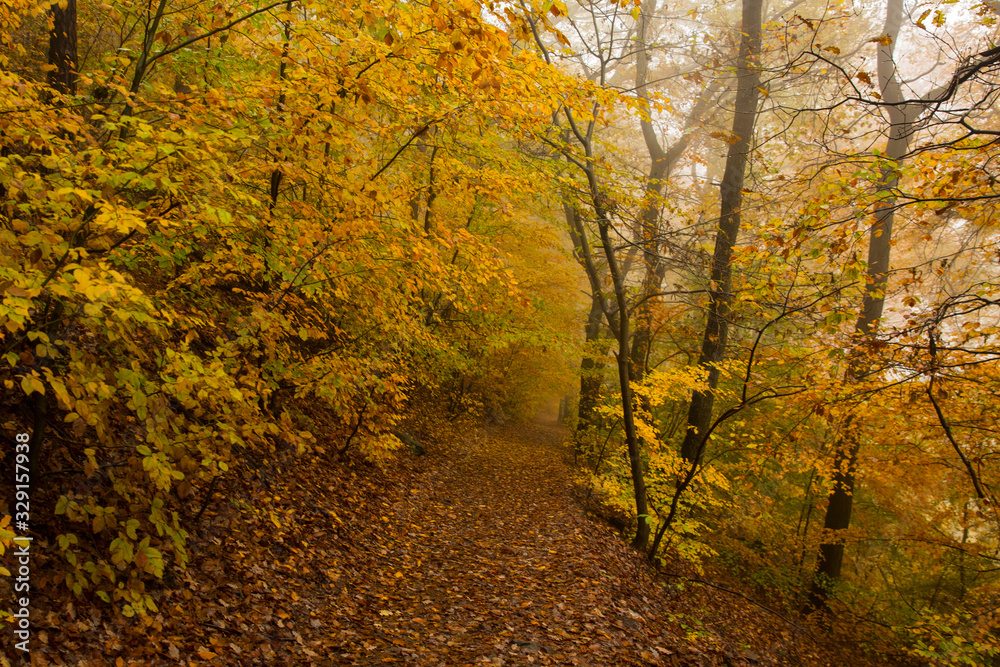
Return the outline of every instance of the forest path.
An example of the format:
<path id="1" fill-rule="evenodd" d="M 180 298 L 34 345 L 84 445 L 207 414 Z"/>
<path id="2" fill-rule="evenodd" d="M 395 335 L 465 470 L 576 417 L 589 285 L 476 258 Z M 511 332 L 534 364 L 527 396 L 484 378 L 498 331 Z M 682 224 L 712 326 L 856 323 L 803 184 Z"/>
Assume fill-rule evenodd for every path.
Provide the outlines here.
<path id="1" fill-rule="evenodd" d="M 354 581 L 352 600 L 339 621 L 343 664 L 496 665 L 534 664 L 589 665 L 687 664 L 666 647 L 671 635 L 640 591 L 644 574 L 637 558 L 610 529 L 586 519 L 571 498 L 563 428 L 539 422 L 471 433 L 437 461 L 412 489 L 381 516 L 370 546 L 376 553 L 362 581 Z"/>
<path id="2" fill-rule="evenodd" d="M 382 467 L 356 459 L 344 462 L 331 447 L 303 457 L 290 452 L 275 462 L 248 471 L 223 491 L 196 529 L 188 570 L 174 570 L 149 588 L 159 610 L 139 623 L 110 609 L 79 614 L 74 604 L 39 611 L 39 649 L 32 654 L 32 664 L 95 667 L 226 664 L 252 667 L 278 665 L 402 665 L 458 667 L 468 665 L 684 666 L 872 665 L 889 663 L 837 647 L 826 653 L 784 621 L 739 597 L 677 581 L 668 588 L 653 580 L 647 562 L 606 525 L 586 517 L 572 495 L 571 466 L 564 444 L 565 428 L 539 422 L 498 428 L 454 427 L 422 458 L 402 451 Z"/>

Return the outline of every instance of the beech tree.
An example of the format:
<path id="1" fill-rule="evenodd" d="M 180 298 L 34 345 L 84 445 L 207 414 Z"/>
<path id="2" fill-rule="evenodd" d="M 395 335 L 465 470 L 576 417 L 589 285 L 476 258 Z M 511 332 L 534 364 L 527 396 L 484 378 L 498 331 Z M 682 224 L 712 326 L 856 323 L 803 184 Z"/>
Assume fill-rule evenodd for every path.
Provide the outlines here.
<path id="1" fill-rule="evenodd" d="M 657 12 L 656 2 L 647 2 L 629 15 L 617 5 L 582 7 L 583 23 L 593 25 L 593 31 L 579 26 L 571 14 L 568 20 L 577 36 L 584 38 L 579 59 L 588 79 L 613 92 L 622 87 L 628 63 L 636 63 L 630 87 L 639 101 L 639 129 L 646 147 L 650 167 L 642 182 L 642 197 L 633 203 L 619 196 L 622 190 L 614 175 L 597 169 L 596 116 L 582 126 L 566 108 L 556 122 L 565 125 L 558 149 L 569 162 L 581 170 L 587 189 L 586 206 L 594 212 L 597 229 L 592 245 L 582 210 L 572 202 L 564 203 L 565 218 L 577 255 L 591 285 L 592 303 L 585 330 L 585 340 L 592 345 L 601 335 L 600 318 L 604 319 L 617 344 L 618 392 L 622 401 L 622 423 L 631 469 L 632 485 L 639 525 L 633 545 L 645 549 L 649 531 L 643 467 L 642 440 L 637 431 L 631 387 L 644 380 L 653 332 L 648 309 L 658 297 L 667 265 L 661 254 L 665 231 L 662 226 L 663 188 L 716 97 L 721 86 L 713 83 L 695 99 L 679 137 L 665 150 L 650 117 L 663 107 L 650 98 L 647 82 L 650 54 L 656 46 L 649 28 Z M 593 413 L 598 403 L 601 361 L 590 351 L 582 357 L 578 433 L 594 423 Z M 630 285 L 637 255 L 641 255 L 641 292 L 633 295 Z M 549 47 L 536 36 L 536 43 L 547 60 L 554 59 Z M 617 248 L 613 238 L 624 235 L 630 240 L 627 248 Z M 605 274 L 610 280 L 610 290 L 604 286 Z M 590 114 L 596 115 L 600 105 L 596 104 Z"/>
<path id="2" fill-rule="evenodd" d="M 861 307 L 854 329 L 855 346 L 846 368 L 843 382 L 849 386 L 871 371 L 866 368 L 868 352 L 875 347 L 884 309 L 891 266 L 891 251 L 893 244 L 893 223 L 897 208 L 901 163 L 908 154 L 921 119 L 930 109 L 945 102 L 975 70 L 975 66 L 959 68 L 946 86 L 933 88 L 918 98 L 907 99 L 900 81 L 895 54 L 903 19 L 903 4 L 901 0 L 889 0 L 886 9 L 886 20 L 882 33 L 877 39 L 877 71 L 880 94 L 879 101 L 888 118 L 886 147 L 880 157 L 877 178 L 874 183 L 876 206 L 869 231 L 867 274 Z M 855 426 L 855 416 L 849 415 L 840 427 L 834 451 L 832 487 L 828 498 L 823 528 L 829 538 L 820 545 L 815 574 L 809 595 L 809 605 L 816 610 L 825 606 L 830 587 L 840 578 L 844 554 L 844 545 L 837 535 L 850 526 L 854 495 L 857 461 L 860 445 Z M 989 66 L 995 55 L 988 52 L 980 59 L 980 66 Z"/>
<path id="3" fill-rule="evenodd" d="M 713 390 L 718 386 L 719 366 L 725 352 L 728 334 L 728 317 L 731 301 L 732 268 L 731 259 L 741 224 L 740 210 L 749 155 L 753 144 L 759 94 L 760 77 L 758 72 L 761 43 L 761 4 L 755 0 L 746 0 L 743 5 L 740 49 L 737 74 L 737 87 L 732 134 L 730 138 L 725 170 L 720 186 L 721 192 L 719 226 L 712 260 L 710 301 L 706 326 L 698 365 L 707 372 L 707 390 L 693 392 L 688 417 L 688 425 L 681 447 L 681 456 L 692 465 L 697 465 L 709 437 L 708 426 L 711 420 L 714 401 Z"/>

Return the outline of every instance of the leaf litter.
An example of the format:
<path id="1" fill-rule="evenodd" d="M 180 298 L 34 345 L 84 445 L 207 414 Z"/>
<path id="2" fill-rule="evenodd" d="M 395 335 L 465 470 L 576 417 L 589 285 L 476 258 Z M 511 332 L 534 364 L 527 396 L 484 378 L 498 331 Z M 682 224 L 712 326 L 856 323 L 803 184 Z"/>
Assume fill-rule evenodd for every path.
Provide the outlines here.
<path id="1" fill-rule="evenodd" d="M 466 665 L 806 665 L 891 663 L 840 643 L 818 640 L 799 625 L 771 616 L 751 602 L 701 587 L 666 583 L 613 529 L 587 515 L 573 498 L 564 428 L 538 422 L 504 427 L 440 427 L 424 458 L 401 454 L 385 468 L 320 453 L 298 458 L 290 455 L 235 487 L 208 512 L 196 534 L 196 556 L 185 572 L 168 572 L 161 586 L 150 589 L 160 611 L 143 624 L 90 604 L 86 617 L 56 600 L 35 627 L 40 633 L 32 664 L 121 665 L 167 664 Z"/>

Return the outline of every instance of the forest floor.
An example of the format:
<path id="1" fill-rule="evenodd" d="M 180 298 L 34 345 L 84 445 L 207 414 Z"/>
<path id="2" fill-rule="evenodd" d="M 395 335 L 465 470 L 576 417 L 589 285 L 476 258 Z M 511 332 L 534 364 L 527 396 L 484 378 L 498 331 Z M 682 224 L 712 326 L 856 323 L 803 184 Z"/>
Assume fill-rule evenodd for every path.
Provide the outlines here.
<path id="1" fill-rule="evenodd" d="M 612 528 L 587 516 L 573 497 L 565 428 L 534 422 L 520 426 L 473 428 L 431 444 L 423 458 L 402 451 L 390 467 L 336 463 L 329 456 L 273 462 L 240 485 L 221 492 L 192 538 L 193 561 L 185 571 L 172 571 L 151 592 L 160 610 L 144 624 L 93 604 L 60 603 L 38 620 L 33 664 L 128 665 L 132 664 L 333 665 L 767 665 L 883 665 L 891 662 L 826 639 L 737 595 L 657 576 Z"/>

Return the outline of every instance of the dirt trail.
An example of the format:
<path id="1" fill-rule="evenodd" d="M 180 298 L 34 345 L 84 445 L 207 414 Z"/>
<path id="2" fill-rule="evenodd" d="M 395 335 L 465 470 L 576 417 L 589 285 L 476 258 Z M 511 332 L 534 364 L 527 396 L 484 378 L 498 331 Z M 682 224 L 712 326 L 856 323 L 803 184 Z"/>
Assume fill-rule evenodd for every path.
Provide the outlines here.
<path id="1" fill-rule="evenodd" d="M 584 516 L 571 494 L 564 428 L 537 423 L 441 435 L 442 445 L 420 459 L 403 452 L 382 470 L 359 459 L 346 463 L 328 450 L 304 458 L 290 455 L 262 471 L 266 484 L 251 477 L 226 489 L 195 531 L 192 564 L 149 586 L 159 611 L 140 622 L 103 607 L 64 604 L 37 614 L 38 644 L 31 664 L 100 667 L 135 665 L 409 665 L 432 666 L 497 665 L 664 666 L 725 665 L 876 665 L 888 662 L 837 646 L 822 651 L 797 626 L 740 597 L 681 582 L 666 589 L 652 579 L 648 565 L 611 528 Z"/>
<path id="2" fill-rule="evenodd" d="M 420 480 L 407 497 L 392 505 L 378 523 L 389 533 L 373 536 L 374 570 L 365 574 L 377 582 L 376 586 L 356 585 L 349 614 L 340 624 L 344 664 L 408 663 L 425 665 L 512 664 L 600 665 L 683 664 L 670 658 L 669 631 L 660 625 L 638 586 L 642 574 L 634 556 L 610 530 L 584 518 L 569 494 L 568 471 L 560 441 L 566 432 L 552 425 L 535 424 L 471 433 Z"/>

